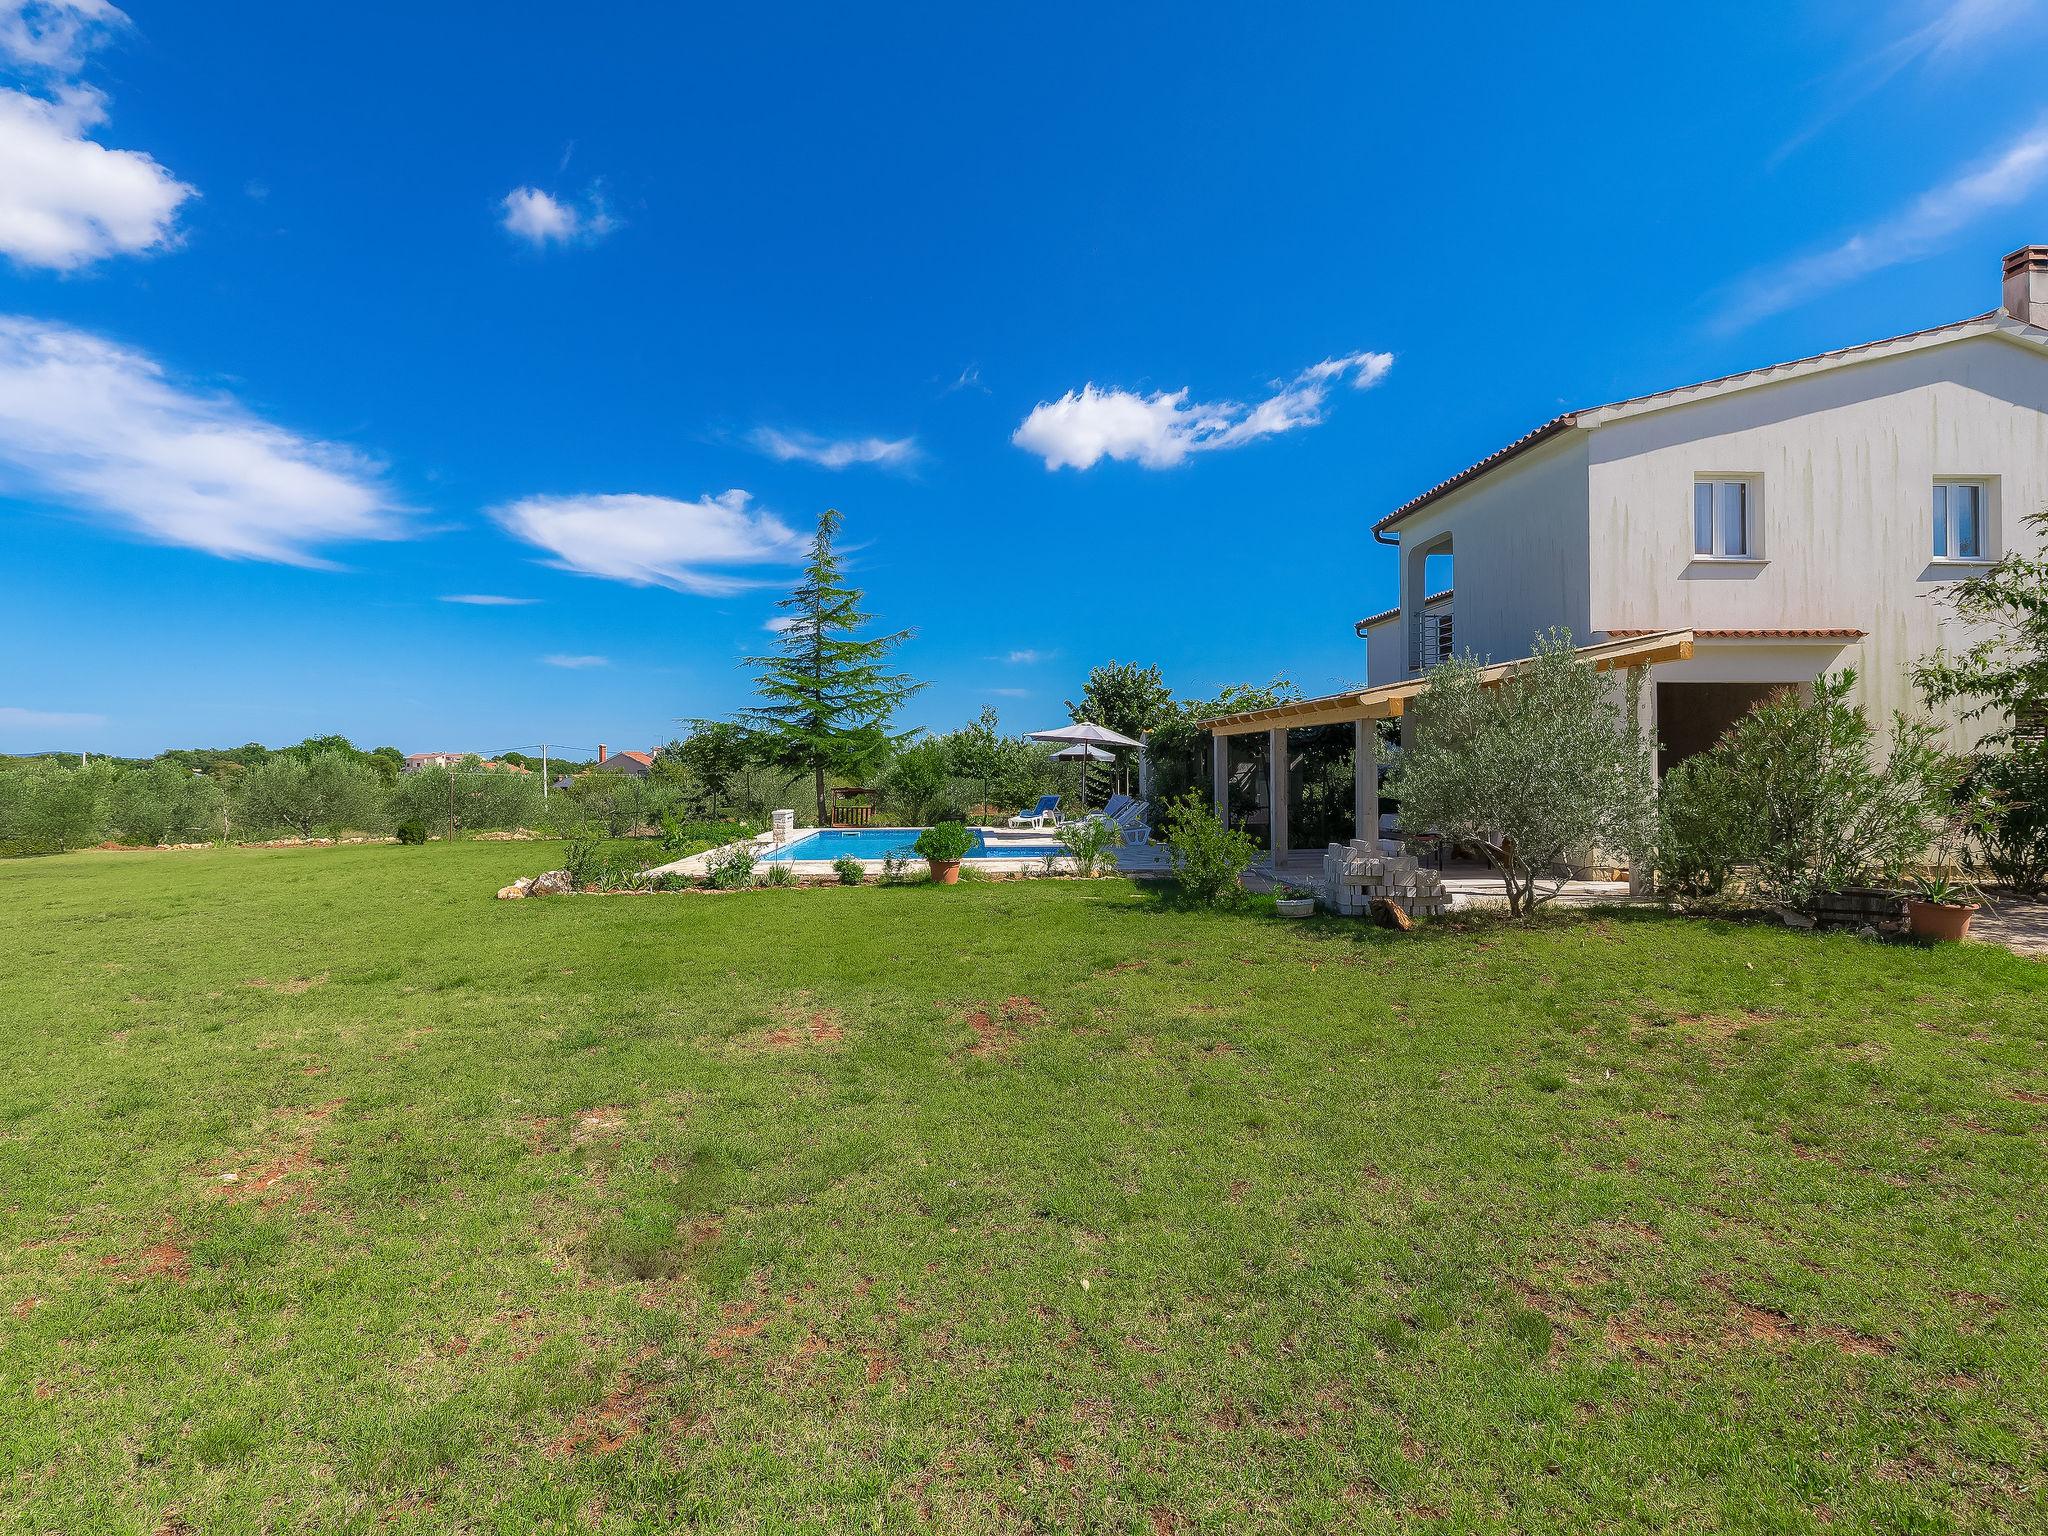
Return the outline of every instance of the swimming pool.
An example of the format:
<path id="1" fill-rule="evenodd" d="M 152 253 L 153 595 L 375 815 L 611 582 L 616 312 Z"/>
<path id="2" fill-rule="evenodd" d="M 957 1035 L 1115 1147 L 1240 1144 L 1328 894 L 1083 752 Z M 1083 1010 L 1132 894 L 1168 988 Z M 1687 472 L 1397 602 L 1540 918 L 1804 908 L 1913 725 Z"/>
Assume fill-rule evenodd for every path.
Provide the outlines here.
<path id="1" fill-rule="evenodd" d="M 852 830 L 821 830 L 809 832 L 783 847 L 761 856 L 761 862 L 828 862 L 847 856 L 868 861 L 916 857 L 913 846 L 922 828 L 871 828 Z M 1034 860 L 1066 852 L 1062 846 L 1051 840 L 1027 843 L 998 839 L 990 843 L 979 829 L 970 829 L 973 846 L 966 856 L 968 860 L 989 859 Z"/>

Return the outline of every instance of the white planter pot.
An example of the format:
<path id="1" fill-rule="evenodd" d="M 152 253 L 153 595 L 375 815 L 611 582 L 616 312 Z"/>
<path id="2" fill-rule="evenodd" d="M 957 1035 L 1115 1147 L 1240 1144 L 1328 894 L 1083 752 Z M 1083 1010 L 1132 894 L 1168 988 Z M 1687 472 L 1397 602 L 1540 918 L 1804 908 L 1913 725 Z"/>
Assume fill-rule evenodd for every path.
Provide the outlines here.
<path id="1" fill-rule="evenodd" d="M 1306 918 L 1315 914 L 1316 902 L 1313 897 L 1283 898 L 1277 900 L 1277 910 L 1281 916 L 1292 918 Z"/>

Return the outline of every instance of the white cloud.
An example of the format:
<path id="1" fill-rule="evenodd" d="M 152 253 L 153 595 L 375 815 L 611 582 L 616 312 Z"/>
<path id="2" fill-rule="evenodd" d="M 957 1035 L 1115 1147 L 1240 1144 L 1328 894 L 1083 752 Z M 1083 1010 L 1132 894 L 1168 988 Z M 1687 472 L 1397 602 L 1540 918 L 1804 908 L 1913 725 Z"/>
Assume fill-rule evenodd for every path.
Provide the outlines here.
<path id="1" fill-rule="evenodd" d="M 1257 404 L 1190 402 L 1188 389 L 1144 395 L 1120 389 L 1099 389 L 1091 383 L 1052 402 L 1038 403 L 1012 436 L 1014 444 L 1040 456 L 1049 471 L 1065 466 L 1085 470 L 1106 457 L 1158 469 L 1180 464 L 1192 453 L 1234 448 L 1271 435 L 1320 424 L 1331 385 L 1348 376 L 1354 389 L 1368 389 L 1382 380 L 1394 363 L 1391 353 L 1356 352 L 1311 365 Z"/>
<path id="2" fill-rule="evenodd" d="M 104 97 L 88 87 L 66 86 L 49 99 L 14 90 L 0 90 L 0 249 L 21 265 L 69 271 L 111 255 L 138 253 L 166 245 L 173 239 L 172 221 L 179 206 L 195 193 L 145 152 L 108 149 L 85 135 L 105 118 Z"/>
<path id="3" fill-rule="evenodd" d="M 258 419 L 229 397 L 179 389 L 154 360 L 83 331 L 20 316 L 0 316 L 0 491 L 26 498 L 47 499 L 123 525 L 156 542 L 185 546 L 224 556 L 319 567 L 313 547 L 335 542 L 400 536 L 400 512 L 373 462 L 354 450 L 297 435 Z"/>
<path id="4" fill-rule="evenodd" d="M 775 616 L 766 620 L 762 627 L 764 631 L 776 634 L 781 634 L 796 626 L 799 621 L 793 617 L 783 616 Z"/>
<path id="5" fill-rule="evenodd" d="M 914 436 L 893 440 L 874 437 L 832 439 L 805 432 L 787 432 L 761 426 L 749 434 L 748 441 L 760 451 L 782 461 L 802 461 L 837 470 L 860 463 L 896 467 L 915 461 L 919 452 Z"/>
<path id="6" fill-rule="evenodd" d="M 53 732 L 77 729 L 88 729 L 104 725 L 107 717 L 97 714 L 42 711 L 13 706 L 0 706 L 0 733 L 35 732 Z"/>
<path id="7" fill-rule="evenodd" d="M 996 687 L 985 690 L 992 695 L 1000 697 L 1016 699 L 1028 698 L 1034 696 L 1031 690 L 1012 687 Z"/>
<path id="8" fill-rule="evenodd" d="M 460 594 L 443 596 L 440 600 L 446 603 L 476 606 L 523 606 L 537 603 L 539 599 L 489 594 Z"/>
<path id="9" fill-rule="evenodd" d="M 1034 664 L 1050 659 L 1054 653 L 1042 650 L 1025 648 L 1010 651 L 1002 659 L 1012 665 L 1025 665 Z"/>
<path id="10" fill-rule="evenodd" d="M 107 0 L 0 0 L 0 53 L 17 66 L 67 73 L 78 68 L 87 53 L 106 39 L 108 33 L 128 24 L 129 18 Z"/>
<path id="11" fill-rule="evenodd" d="M 1714 321 L 1716 330 L 1735 331 L 1880 270 L 1923 258 L 1967 235 L 1974 221 L 1991 211 L 2018 205 L 2048 183 L 2048 117 L 2044 117 L 1987 160 L 1924 192 L 1903 209 L 1832 248 L 1760 271 L 1741 282 Z"/>
<path id="12" fill-rule="evenodd" d="M 794 563 L 803 556 L 805 541 L 771 513 L 748 511 L 749 494 L 733 490 L 689 502 L 641 494 L 530 497 L 491 509 L 491 515 L 512 534 L 552 554 L 559 568 L 640 585 L 656 585 L 703 595 L 724 595 L 762 583 L 729 574 L 728 567 Z"/>
<path id="13" fill-rule="evenodd" d="M 554 667 L 568 669 L 584 669 L 609 665 L 609 658 L 599 655 L 552 654 L 542 658 L 545 664 Z"/>
<path id="14" fill-rule="evenodd" d="M 522 186 L 507 194 L 501 201 L 502 226 L 507 232 L 537 248 L 594 241 L 612 232 L 619 223 L 609 212 L 599 192 L 593 188 L 580 208 L 532 186 Z"/>

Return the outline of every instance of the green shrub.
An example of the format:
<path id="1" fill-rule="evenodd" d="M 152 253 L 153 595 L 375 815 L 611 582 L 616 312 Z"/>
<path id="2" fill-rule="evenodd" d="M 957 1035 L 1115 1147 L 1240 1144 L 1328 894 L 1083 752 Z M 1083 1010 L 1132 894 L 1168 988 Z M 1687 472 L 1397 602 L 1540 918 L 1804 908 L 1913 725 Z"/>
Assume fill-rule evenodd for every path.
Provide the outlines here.
<path id="1" fill-rule="evenodd" d="M 1165 810 L 1165 839 L 1180 892 L 1187 899 L 1209 906 L 1237 905 L 1245 898 L 1239 878 L 1257 859 L 1259 851 L 1254 841 L 1242 829 L 1225 827 L 1197 791 L 1191 791 L 1167 804 Z"/>
<path id="2" fill-rule="evenodd" d="M 572 830 L 566 840 L 562 865 L 573 886 L 580 888 L 597 883 L 604 868 L 606 841 L 603 828 L 599 824 L 586 822 Z"/>
<path id="3" fill-rule="evenodd" d="M 425 845 L 430 835 L 424 822 L 416 818 L 409 818 L 398 823 L 395 829 L 397 840 L 400 844 L 411 846 Z"/>
<path id="4" fill-rule="evenodd" d="M 1054 835 L 1064 848 L 1077 874 L 1091 878 L 1106 868 L 1112 871 L 1116 868 L 1115 851 L 1122 843 L 1122 829 L 1106 817 L 1090 816 L 1061 825 Z"/>
<path id="5" fill-rule="evenodd" d="M 913 851 L 929 861 L 942 863 L 963 861 L 974 847 L 974 837 L 964 825 L 956 821 L 944 821 L 924 830 L 913 844 Z"/>
<path id="6" fill-rule="evenodd" d="M 1721 897 L 1735 871 L 1750 850 L 1754 800 L 1752 790 L 1734 777 L 1723 760 L 1710 752 L 1679 762 L 1664 775 L 1658 794 L 1659 827 L 1655 863 L 1659 888 L 1670 896 L 1689 902 Z"/>
<path id="7" fill-rule="evenodd" d="M 82 769 L 46 759 L 31 763 L 20 773 L 0 773 L 0 847 L 10 852 L 34 854 L 62 852 L 95 844 L 106 835 L 106 802 L 115 773 L 111 766 L 96 764 Z"/>
<path id="8" fill-rule="evenodd" d="M 2019 740 L 2007 750 L 1980 759 L 1973 773 L 1974 786 L 1986 802 L 1987 813 L 1980 837 L 1984 859 L 1994 877 L 2022 890 L 2037 891 L 2048 883 L 2048 742 Z"/>
<path id="9" fill-rule="evenodd" d="M 843 855 L 835 860 L 832 867 L 840 883 L 847 886 L 858 886 L 864 883 L 866 875 L 865 865 L 862 861 L 850 855 Z"/>
<path id="10" fill-rule="evenodd" d="M 1823 895 L 1871 878 L 1896 882 L 1906 865 L 1925 855 L 1949 808 L 1962 765 L 1934 747 L 1931 728 L 1898 718 L 1887 755 L 1880 761 L 1876 735 L 1860 708 L 1848 701 L 1855 674 L 1848 670 L 1816 680 L 1810 702 L 1789 691 L 1758 705 L 1705 754 L 1691 781 L 1702 797 L 1731 802 L 1711 817 L 1732 842 L 1722 855 L 1726 864 L 1754 866 L 1759 896 L 1793 907 L 1807 907 Z"/>
<path id="11" fill-rule="evenodd" d="M 721 890 L 739 889 L 752 885 L 756 859 L 751 847 L 741 842 L 713 856 L 707 861 L 705 880 L 711 888 Z"/>
<path id="12" fill-rule="evenodd" d="M 800 878 L 793 865 L 787 862 L 776 862 L 766 864 L 762 871 L 761 882 L 764 886 L 774 888 L 794 888 L 800 885 Z"/>

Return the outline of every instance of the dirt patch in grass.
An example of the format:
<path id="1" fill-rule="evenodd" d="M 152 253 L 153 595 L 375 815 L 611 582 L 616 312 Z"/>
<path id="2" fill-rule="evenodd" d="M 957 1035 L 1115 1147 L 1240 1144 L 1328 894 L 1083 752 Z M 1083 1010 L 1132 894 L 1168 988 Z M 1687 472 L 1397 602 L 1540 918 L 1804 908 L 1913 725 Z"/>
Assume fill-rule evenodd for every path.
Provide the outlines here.
<path id="1" fill-rule="evenodd" d="M 597 1140 L 610 1138 L 624 1128 L 626 1117 L 623 1107 L 615 1105 L 602 1105 L 583 1110 L 575 1117 L 571 1131 L 571 1144 L 582 1146 Z"/>
<path id="2" fill-rule="evenodd" d="M 562 1460 L 574 1455 L 599 1456 L 611 1455 L 640 1434 L 645 1427 L 650 1384 L 633 1374 L 660 1351 L 650 1344 L 634 1355 L 621 1381 L 595 1406 L 577 1415 L 568 1429 L 549 1446 L 550 1455 Z"/>
<path id="3" fill-rule="evenodd" d="M 769 1049 L 783 1050 L 833 1044 L 845 1039 L 845 1030 L 832 1013 L 822 1010 L 813 1010 L 806 1016 L 769 1029 L 761 1038 L 762 1047 Z"/>
<path id="4" fill-rule="evenodd" d="M 104 1269 L 126 1271 L 125 1277 L 134 1280 L 163 1279 L 179 1284 L 187 1282 L 190 1276 L 190 1258 L 187 1251 L 169 1239 L 147 1246 L 131 1257 L 107 1254 L 98 1261 Z M 16 1307 L 15 1316 L 24 1318 L 38 1301 L 31 1297 L 27 1302 Z"/>
<path id="5" fill-rule="evenodd" d="M 969 1049 L 970 1056 L 989 1057 L 1005 1055 L 1016 1044 L 1023 1030 L 1044 1024 L 1046 1016 L 1043 1007 L 1029 997 L 1012 996 L 993 1008 L 977 1008 L 966 1013 L 964 1020 L 976 1037 Z"/>
<path id="6" fill-rule="evenodd" d="M 729 1360 L 745 1346 L 745 1342 L 765 1332 L 770 1320 L 755 1303 L 748 1301 L 727 1302 L 721 1309 L 719 1324 L 704 1347 L 708 1358 L 722 1361 Z"/>

